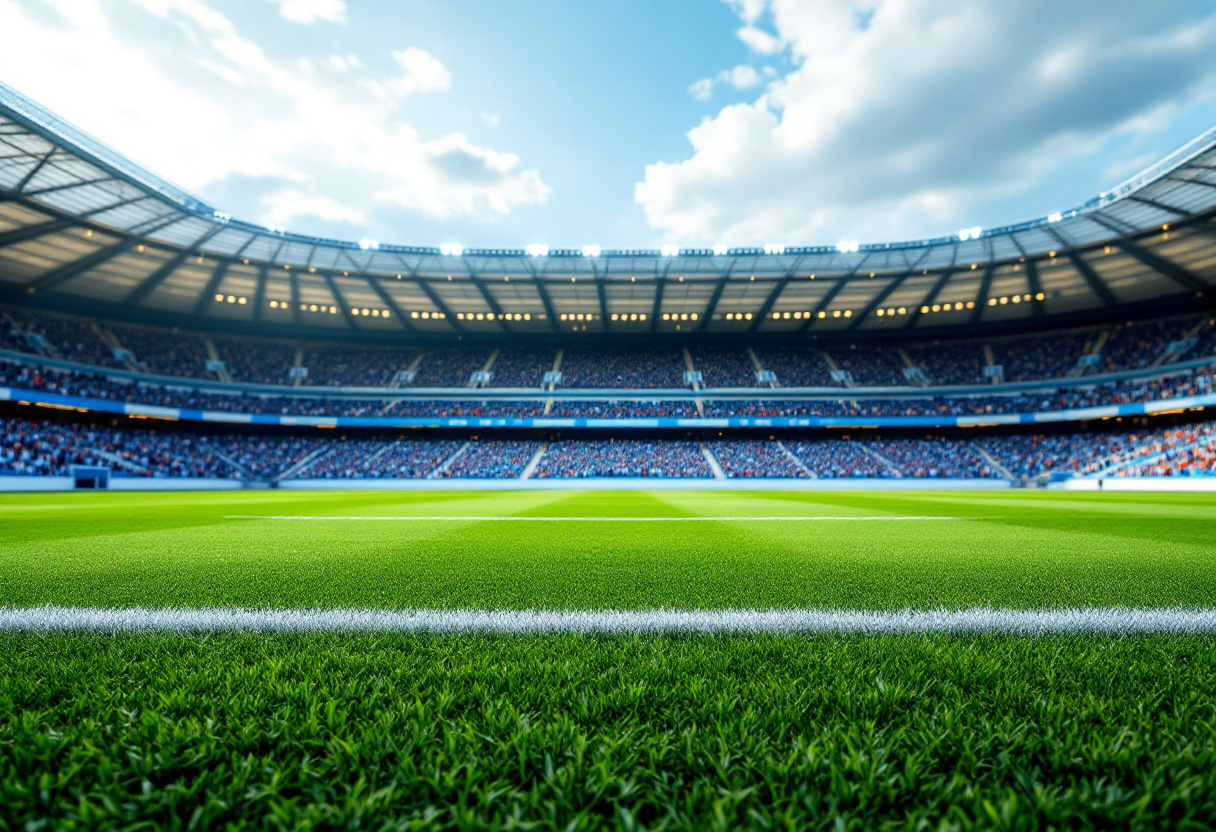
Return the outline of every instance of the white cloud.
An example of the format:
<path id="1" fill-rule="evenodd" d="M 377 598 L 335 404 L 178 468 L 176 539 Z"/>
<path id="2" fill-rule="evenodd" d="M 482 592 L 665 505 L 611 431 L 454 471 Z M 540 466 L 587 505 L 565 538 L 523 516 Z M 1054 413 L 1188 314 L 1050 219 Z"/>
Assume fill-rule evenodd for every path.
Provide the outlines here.
<path id="1" fill-rule="evenodd" d="M 320 21 L 341 24 L 346 24 L 346 8 L 344 0 L 272 0 L 278 5 L 280 16 L 288 21 L 305 24 L 310 24 Z"/>
<path id="2" fill-rule="evenodd" d="M 725 70 L 713 79 L 702 79 L 693 84 L 688 90 L 694 99 L 702 101 L 708 100 L 712 95 L 715 83 L 728 84 L 738 90 L 748 89 L 759 85 L 763 79 L 762 74 L 749 65 L 740 65 L 730 70 Z M 765 76 L 770 75 L 771 69 L 765 66 Z"/>
<path id="3" fill-rule="evenodd" d="M 696 100 L 703 101 L 709 100 L 712 96 L 714 85 L 713 79 L 706 78 L 699 80 L 689 87 L 689 94 Z"/>
<path id="4" fill-rule="evenodd" d="M 496 127 L 500 124 L 500 117 L 496 115 L 485 112 L 481 112 L 481 117 L 483 121 L 487 126 Z"/>
<path id="5" fill-rule="evenodd" d="M 378 194 L 382 203 L 433 216 L 498 216 L 520 205 L 544 202 L 550 193 L 538 171 L 524 168 L 518 156 L 473 144 L 461 134 L 424 136 L 397 116 L 397 100 L 370 93 L 363 78 L 349 79 L 349 71 L 369 72 L 354 55 L 342 59 L 348 75 L 313 72 L 313 61 L 275 60 L 202 0 L 137 0 L 136 7 L 151 15 L 144 26 L 118 25 L 104 0 L 47 0 L 44 12 L 34 16 L 19 0 L 0 0 L 0 27 L 8 43 L 0 53 L 0 78 L 153 170 L 192 190 L 211 188 L 240 198 L 251 212 L 260 206 L 263 214 L 246 218 L 282 226 L 295 217 L 314 217 L 323 222 L 360 224 L 377 220 L 366 208 L 369 195 Z M 405 50 L 398 59 L 415 91 L 443 89 L 451 82 L 446 69 L 423 50 Z M 159 47 L 146 49 L 134 33 Z M 391 239 L 393 228 L 384 228 L 380 238 Z M 321 65 L 333 70 L 338 62 L 320 60 Z"/>
<path id="6" fill-rule="evenodd" d="M 743 21 L 749 25 L 753 24 L 764 12 L 768 4 L 768 0 L 727 0 L 728 4 Z"/>
<path id="7" fill-rule="evenodd" d="M 331 55 L 325 62 L 326 67 L 335 72 L 341 73 L 362 68 L 363 64 L 360 58 L 354 54 L 346 55 Z"/>
<path id="8" fill-rule="evenodd" d="M 365 211 L 345 205 L 327 196 L 305 192 L 295 188 L 284 188 L 265 197 L 263 201 L 264 209 L 260 219 L 267 224 L 282 227 L 288 226 L 301 217 L 314 217 L 331 222 L 336 222 L 354 225 L 363 225 L 368 221 Z"/>
<path id="9" fill-rule="evenodd" d="M 762 80 L 760 73 L 748 65 L 739 65 L 731 70 L 725 71 L 718 77 L 720 82 L 729 83 L 737 90 L 752 88 L 760 84 Z"/>
<path id="10" fill-rule="evenodd" d="M 394 94 L 404 96 L 417 92 L 446 91 L 450 85 L 450 73 L 441 61 L 423 49 L 411 47 L 401 51 L 394 51 L 392 55 L 395 61 L 405 70 L 405 74 L 391 80 L 388 85 Z"/>
<path id="11" fill-rule="evenodd" d="M 1088 0 L 1066 4 L 1045 0 L 992 4 L 962 4 L 949 0 L 774 0 L 768 7 L 777 36 L 769 36 L 787 48 L 795 67 L 772 81 L 753 102 L 729 105 L 687 132 L 693 152 L 683 160 L 650 164 L 634 193 L 651 226 L 682 242 L 735 241 L 740 244 L 784 240 L 810 243 L 841 238 L 886 239 L 937 234 L 973 220 L 979 206 L 992 206 L 1046 179 L 1066 161 L 1093 153 L 1117 137 L 1135 138 L 1157 128 L 1178 108 L 1194 105 L 1216 88 L 1216 19 L 1183 0 L 1163 0 L 1150 6 L 1130 0 Z"/>
<path id="12" fill-rule="evenodd" d="M 752 51 L 758 54 L 767 56 L 776 55 L 784 50 L 785 44 L 780 38 L 755 27 L 749 25 L 738 30 L 736 34 Z"/>

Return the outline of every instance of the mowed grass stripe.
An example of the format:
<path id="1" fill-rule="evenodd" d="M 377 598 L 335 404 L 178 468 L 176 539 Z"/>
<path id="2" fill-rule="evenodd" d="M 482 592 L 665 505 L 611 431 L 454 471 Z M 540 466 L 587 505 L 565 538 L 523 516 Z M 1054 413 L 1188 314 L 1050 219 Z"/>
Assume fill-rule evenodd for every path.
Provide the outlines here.
<path id="1" fill-rule="evenodd" d="M 628 523 L 651 522 L 706 522 L 835 521 L 959 521 L 980 519 L 984 518 L 917 515 L 899 516 L 861 515 L 813 516 L 754 516 L 750 515 L 710 516 L 639 517 L 595 516 L 459 515 L 226 515 L 224 519 L 242 519 L 292 521 L 435 521 L 439 522 L 456 521 L 491 522 L 621 522 Z"/>
<path id="2" fill-rule="evenodd" d="M 31 510 L 7 510 L 0 517 L 0 606 L 321 608 L 421 609 L 917 609 L 1115 607 L 1216 607 L 1216 498 L 1172 495 L 1128 501 L 1113 493 L 1092 501 L 1110 511 L 1074 510 L 1076 497 L 953 494 L 719 493 L 578 493 L 434 494 L 404 499 L 385 493 L 281 494 L 250 492 L 176 499 L 164 508 L 120 494 L 46 495 L 44 503 L 87 506 L 89 510 L 41 512 L 39 499 L 20 498 Z M 231 515 L 401 517 L 411 515 L 455 518 L 431 522 L 264 521 L 225 519 Z M 972 521 L 851 522 L 851 517 L 967 517 Z M 470 518 L 506 516 L 570 519 L 515 523 Z M 715 518 L 704 522 L 626 522 L 631 518 L 684 518 Z M 622 522 L 576 522 L 579 517 L 621 517 Z M 797 516 L 849 518 L 799 523 Z M 1178 517 L 1153 513 L 1166 506 Z"/>
<path id="3" fill-rule="evenodd" d="M 641 635 L 742 634 L 875 634 L 992 633 L 1016 635 L 1156 634 L 1197 635 L 1216 632 L 1216 609 L 1096 607 L 1035 610 L 985 608 L 881 611 L 797 609 L 518 610 L 430 609 L 386 610 L 350 609 L 148 608 L 48 607 L 0 609 L 0 632 L 138 632 L 189 633 L 212 632 L 379 632 L 449 634 L 530 634 Z"/>

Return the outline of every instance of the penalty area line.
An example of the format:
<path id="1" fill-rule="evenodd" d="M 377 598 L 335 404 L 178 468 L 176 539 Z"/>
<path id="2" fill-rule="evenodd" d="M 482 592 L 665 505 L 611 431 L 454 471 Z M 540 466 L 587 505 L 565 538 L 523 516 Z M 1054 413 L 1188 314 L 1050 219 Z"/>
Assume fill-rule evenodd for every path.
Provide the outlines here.
<path id="1" fill-rule="evenodd" d="M 985 633 L 1036 636 L 1042 635 L 1207 634 L 1216 632 L 1216 608 L 1156 608 L 1088 607 L 1029 610 L 990 608 L 873 611 L 818 609 L 676 609 L 606 610 L 352 609 L 259 609 L 236 607 L 198 608 L 118 608 L 45 606 L 30 608 L 0 607 L 0 632 L 183 633 L 242 632 L 473 634 L 565 634 L 648 635 L 713 634 L 896 634 Z"/>
<path id="2" fill-rule="evenodd" d="M 964 521 L 978 518 L 938 516 L 705 516 L 657 517 L 506 516 L 451 516 L 429 515 L 409 516 L 279 515 L 225 515 L 223 519 L 239 519 L 293 521 L 464 521 L 487 522 L 731 522 L 763 522 L 784 521 L 807 522 L 849 521 Z"/>

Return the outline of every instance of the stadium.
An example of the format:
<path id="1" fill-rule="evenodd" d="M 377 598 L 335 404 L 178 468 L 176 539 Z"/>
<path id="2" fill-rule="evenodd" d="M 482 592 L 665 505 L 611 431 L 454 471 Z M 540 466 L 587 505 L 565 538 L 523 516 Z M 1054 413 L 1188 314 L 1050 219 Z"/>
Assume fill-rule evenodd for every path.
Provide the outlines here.
<path id="1" fill-rule="evenodd" d="M 1216 560 L 1216 127 L 1076 207 L 1014 224 L 910 241 L 694 248 L 484 248 L 322 238 L 243 220 L 174 185 L 11 87 L 0 83 L 0 772 L 0 828 L 280 826 L 435 828 L 1045 828 L 1211 828 L 1216 790 Z"/>

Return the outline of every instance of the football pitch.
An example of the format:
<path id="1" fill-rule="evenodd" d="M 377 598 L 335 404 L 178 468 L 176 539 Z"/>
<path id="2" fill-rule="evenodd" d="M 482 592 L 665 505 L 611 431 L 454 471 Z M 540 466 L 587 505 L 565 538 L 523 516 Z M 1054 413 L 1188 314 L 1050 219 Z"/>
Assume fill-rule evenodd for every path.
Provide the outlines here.
<path id="1" fill-rule="evenodd" d="M 1108 826 L 1211 828 L 1216 806 L 1216 498 L 1185 494 L 1004 492 L 260 492 L 179 494 L 100 493 L 0 496 L 0 830 L 49 818 L 51 825 L 208 827 L 535 828 L 1026 828 Z"/>

